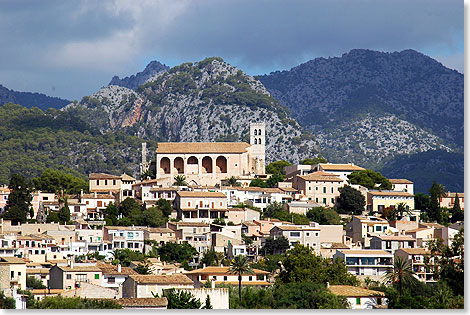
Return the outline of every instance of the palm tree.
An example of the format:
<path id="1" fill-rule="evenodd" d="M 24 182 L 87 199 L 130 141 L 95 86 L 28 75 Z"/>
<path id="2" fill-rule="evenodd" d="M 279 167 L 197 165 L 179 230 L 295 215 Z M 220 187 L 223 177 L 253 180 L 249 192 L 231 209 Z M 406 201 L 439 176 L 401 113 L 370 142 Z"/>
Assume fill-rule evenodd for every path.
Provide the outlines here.
<path id="1" fill-rule="evenodd" d="M 385 280 L 394 284 L 398 283 L 399 287 L 399 292 L 402 296 L 403 285 L 410 285 L 414 284 L 417 280 L 414 276 L 415 272 L 412 269 L 411 265 L 408 260 L 398 255 L 395 260 L 393 269 L 389 269 L 386 273 Z"/>
<path id="2" fill-rule="evenodd" d="M 403 214 L 409 215 L 411 214 L 411 210 L 408 208 L 407 208 L 405 203 L 403 202 L 401 202 L 397 204 L 394 210 L 394 215 L 399 219 L 400 219 L 405 215 Z"/>
<path id="3" fill-rule="evenodd" d="M 186 177 L 183 175 L 178 175 L 174 177 L 175 182 L 172 184 L 175 186 L 186 186 L 188 185 L 186 181 Z"/>
<path id="4" fill-rule="evenodd" d="M 236 176 L 231 176 L 227 181 L 228 185 L 231 186 L 240 186 L 240 183 L 238 183 L 236 178 L 234 177 Z"/>
<path id="5" fill-rule="evenodd" d="M 253 274 L 254 272 L 250 266 L 249 267 L 248 259 L 246 256 L 242 255 L 238 255 L 231 261 L 231 265 L 229 271 L 230 274 L 238 274 L 239 288 L 239 304 L 241 307 L 242 299 L 241 288 L 242 278 L 242 274 Z"/>

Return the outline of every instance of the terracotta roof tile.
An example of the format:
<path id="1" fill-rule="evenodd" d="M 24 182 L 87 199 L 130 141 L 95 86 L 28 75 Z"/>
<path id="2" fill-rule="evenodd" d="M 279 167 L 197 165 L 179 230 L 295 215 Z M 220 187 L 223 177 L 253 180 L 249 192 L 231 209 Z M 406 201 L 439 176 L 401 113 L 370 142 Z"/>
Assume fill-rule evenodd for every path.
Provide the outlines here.
<path id="1" fill-rule="evenodd" d="M 89 175 L 89 179 L 121 179 L 121 176 L 117 176 L 109 174 L 103 173 L 90 173 Z"/>
<path id="2" fill-rule="evenodd" d="M 137 180 L 135 178 L 124 173 L 125 174 L 122 174 L 120 178 L 122 179 L 120 180 L 127 181 L 133 181 Z"/>
<path id="3" fill-rule="evenodd" d="M 389 181 L 393 184 L 413 184 L 413 182 L 407 179 L 389 179 Z"/>
<path id="4" fill-rule="evenodd" d="M 202 198 L 226 198 L 228 197 L 224 194 L 220 192 L 209 192 L 191 191 L 178 191 L 177 193 L 180 197 L 184 197 L 195 198 L 193 197 Z"/>
<path id="5" fill-rule="evenodd" d="M 402 248 L 398 250 L 401 250 L 409 254 L 414 255 L 420 255 L 430 254 L 430 251 L 428 249 L 424 248 Z"/>
<path id="6" fill-rule="evenodd" d="M 187 284 L 192 286 L 193 282 L 190 278 L 183 274 L 174 274 L 170 275 L 130 275 L 129 277 L 133 279 L 136 283 L 143 284 Z"/>
<path id="7" fill-rule="evenodd" d="M 107 194 L 98 194 L 97 193 L 96 198 L 94 194 L 84 194 L 80 197 L 83 199 L 113 199 L 114 201 L 115 197 L 114 196 Z"/>
<path id="8" fill-rule="evenodd" d="M 309 181 L 324 181 L 339 182 L 343 182 L 343 180 L 337 175 L 319 171 L 304 175 L 299 175 L 298 177 L 304 180 Z"/>
<path id="9" fill-rule="evenodd" d="M 368 194 L 370 194 L 373 196 L 398 196 L 413 197 L 413 195 L 407 192 L 391 191 L 369 191 Z"/>
<path id="10" fill-rule="evenodd" d="M 231 267 L 222 267 L 210 266 L 208 267 L 207 267 L 186 272 L 185 274 L 217 274 L 230 275 L 229 271 Z M 263 274 L 269 274 L 269 272 L 257 269 L 252 269 L 254 273 L 254 275 Z"/>
<path id="11" fill-rule="evenodd" d="M 346 171 L 358 171 L 365 170 L 365 169 L 356 165 L 350 164 L 339 164 L 319 163 L 320 167 L 324 170 L 337 171 L 345 170 Z"/>
<path id="12" fill-rule="evenodd" d="M 180 154 L 187 153 L 187 154 L 194 153 L 242 153 L 247 152 L 247 149 L 250 145 L 244 142 L 162 142 L 157 144 L 156 154 L 178 153 Z"/>
<path id="13" fill-rule="evenodd" d="M 363 288 L 346 285 L 330 285 L 328 289 L 334 294 L 336 295 L 340 295 L 348 297 L 354 297 L 385 296 L 384 292 L 366 289 Z"/>

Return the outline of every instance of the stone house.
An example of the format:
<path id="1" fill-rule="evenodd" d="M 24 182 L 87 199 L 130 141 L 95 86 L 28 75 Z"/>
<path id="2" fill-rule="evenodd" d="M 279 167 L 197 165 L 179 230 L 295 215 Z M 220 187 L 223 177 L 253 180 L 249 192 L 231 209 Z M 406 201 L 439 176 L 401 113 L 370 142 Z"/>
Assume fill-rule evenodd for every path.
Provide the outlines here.
<path id="1" fill-rule="evenodd" d="M 440 207 L 451 208 L 453 208 L 455 202 L 455 198 L 456 194 L 459 200 L 459 204 L 461 209 L 464 210 L 464 193 L 454 193 L 448 192 L 446 196 L 445 197 L 441 197 L 439 201 L 440 201 Z"/>
<path id="2" fill-rule="evenodd" d="M 15 257 L 0 257 L 0 291 L 4 291 L 6 295 L 11 297 L 13 293 L 10 288 L 26 289 L 26 263 L 23 259 Z"/>
<path id="3" fill-rule="evenodd" d="M 400 249 L 415 248 L 416 246 L 416 239 L 408 235 L 381 235 L 377 236 L 373 236 L 370 241 L 370 249 L 377 249 L 384 250 L 393 254 L 394 254 L 396 250 Z"/>
<path id="4" fill-rule="evenodd" d="M 367 309 L 384 308 L 387 304 L 387 300 L 384 292 L 346 285 L 327 285 L 328 290 L 333 294 L 346 297 L 351 309 Z"/>
<path id="5" fill-rule="evenodd" d="M 345 185 L 345 181 L 338 175 L 321 171 L 317 171 L 310 174 L 294 176 L 292 180 L 293 182 L 293 187 L 298 190 L 300 194 L 305 196 L 310 201 L 320 204 L 325 207 L 332 207 L 336 204 L 336 200 L 340 194 L 339 189 Z"/>
<path id="6" fill-rule="evenodd" d="M 127 226 L 105 226 L 103 234 L 104 239 L 112 244 L 112 247 L 107 249 L 122 249 L 126 248 L 131 249 L 137 251 L 143 252 L 144 246 L 144 232 L 147 228 L 145 227 Z"/>
<path id="7" fill-rule="evenodd" d="M 102 281 L 102 270 L 95 264 L 74 264 L 73 261 L 69 265 L 65 266 L 54 265 L 50 270 L 49 275 L 50 275 L 49 286 L 50 289 L 62 289 L 69 290 L 74 288 L 78 288 L 81 282 L 90 283 L 101 287 Z"/>
<path id="8" fill-rule="evenodd" d="M 194 286 L 194 282 L 184 274 L 174 274 L 170 275 L 130 275 L 124 282 L 122 286 L 122 298 L 153 298 L 155 293 L 162 297 L 163 290 L 174 288 L 178 289 L 193 288 Z"/>
<path id="9" fill-rule="evenodd" d="M 320 228 L 310 227 L 312 226 L 292 225 L 282 225 L 273 227 L 270 232 L 270 236 L 275 239 L 284 236 L 288 240 L 291 247 L 292 247 L 297 243 L 314 249 L 315 252 L 318 256 L 320 253 Z"/>
<path id="10" fill-rule="evenodd" d="M 225 195 L 220 192 L 209 192 L 187 191 L 177 191 L 174 203 L 174 207 L 177 211 L 178 219 L 188 222 L 193 221 L 210 223 L 213 220 L 217 218 L 225 218 L 225 213 L 227 210 L 227 200 Z"/>
<path id="11" fill-rule="evenodd" d="M 408 192 L 394 191 L 371 191 L 373 190 L 367 192 L 367 208 L 369 212 L 379 213 L 383 213 L 384 209 L 388 207 L 397 207 L 397 203 L 404 203 L 406 208 L 409 210 L 414 210 L 414 196 Z"/>
<path id="12" fill-rule="evenodd" d="M 413 195 L 414 193 L 414 184 L 412 181 L 405 179 L 389 179 L 392 185 L 392 190 L 395 191 L 403 192 L 407 192 Z"/>
<path id="13" fill-rule="evenodd" d="M 185 273 L 194 283 L 194 287 L 197 288 L 203 287 L 208 280 L 213 281 L 215 285 L 225 283 L 223 284 L 227 284 L 238 285 L 238 275 L 229 272 L 230 267 L 216 267 L 211 266 L 203 268 L 193 270 Z M 253 269 L 254 274 L 242 274 L 242 286 L 257 286 L 266 287 L 271 285 L 271 283 L 267 282 L 267 275 L 270 273 L 262 270 Z"/>
<path id="14" fill-rule="evenodd" d="M 144 231 L 144 239 L 158 242 L 161 245 L 168 242 L 176 242 L 176 232 L 166 227 L 162 228 L 158 228 L 150 227 L 145 230 Z"/>

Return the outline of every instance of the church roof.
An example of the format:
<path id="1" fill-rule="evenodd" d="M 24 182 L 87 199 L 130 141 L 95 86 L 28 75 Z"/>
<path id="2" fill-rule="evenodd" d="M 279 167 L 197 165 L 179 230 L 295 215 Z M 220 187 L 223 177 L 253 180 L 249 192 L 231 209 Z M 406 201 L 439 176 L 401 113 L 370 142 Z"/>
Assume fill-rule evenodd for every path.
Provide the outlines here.
<path id="1" fill-rule="evenodd" d="M 156 154 L 167 154 L 172 153 L 176 154 L 193 153 L 197 154 L 200 153 L 242 153 L 247 152 L 247 148 L 251 145 L 245 142 L 162 142 L 157 144 Z"/>

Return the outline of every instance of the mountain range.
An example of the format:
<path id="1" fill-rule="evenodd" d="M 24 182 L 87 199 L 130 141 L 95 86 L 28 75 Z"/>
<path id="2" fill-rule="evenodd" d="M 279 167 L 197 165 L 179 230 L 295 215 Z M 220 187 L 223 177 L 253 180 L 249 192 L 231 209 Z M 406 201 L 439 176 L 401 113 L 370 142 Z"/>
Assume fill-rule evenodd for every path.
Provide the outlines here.
<path id="1" fill-rule="evenodd" d="M 33 107 L 37 107 L 43 110 L 50 108 L 60 109 L 70 103 L 70 100 L 63 99 L 56 97 L 51 97 L 41 93 L 21 92 L 12 90 L 0 85 L 0 105 L 8 103 L 16 103 L 29 108 Z"/>
<path id="2" fill-rule="evenodd" d="M 84 97 L 80 102 L 74 101 L 61 110 L 81 122 L 90 130 L 106 137 L 117 132 L 147 140 L 154 145 L 156 141 L 246 141 L 249 121 L 265 121 L 267 125 L 267 162 L 282 159 L 295 163 L 306 157 L 324 156 L 331 162 L 350 162 L 379 171 L 389 178 L 407 178 L 415 182 L 415 191 L 426 192 L 434 179 L 453 191 L 463 191 L 463 136 L 464 130 L 463 75 L 418 52 L 412 50 L 390 53 L 356 49 L 339 57 L 315 59 L 288 70 L 252 77 L 217 57 L 210 58 L 194 63 L 185 63 L 171 69 L 157 61 L 153 61 L 141 72 L 125 78 L 113 77 L 110 84 L 92 95 Z M 136 158 L 127 154 L 123 161 L 110 163 L 110 171 L 122 166 L 137 171 L 135 165 L 139 152 L 135 151 Z M 104 161 L 99 171 L 107 171 Z M 109 152 L 101 154 L 106 162 Z M 71 169 L 77 170 L 77 166 L 69 165 Z"/>

